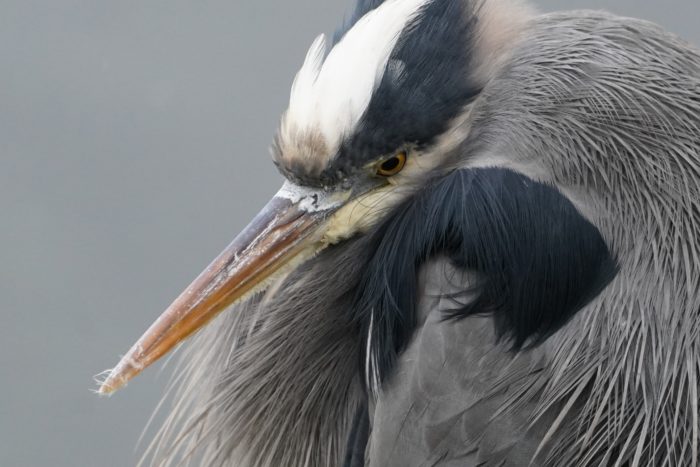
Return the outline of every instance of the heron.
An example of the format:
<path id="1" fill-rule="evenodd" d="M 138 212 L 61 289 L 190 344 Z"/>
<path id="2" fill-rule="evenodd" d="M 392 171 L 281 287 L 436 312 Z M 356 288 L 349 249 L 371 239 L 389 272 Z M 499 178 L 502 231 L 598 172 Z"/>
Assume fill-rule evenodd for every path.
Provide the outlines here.
<path id="1" fill-rule="evenodd" d="M 290 98 L 272 145 L 273 161 L 285 183 L 258 215 L 162 314 L 103 381 L 100 392 L 111 394 L 196 331 L 175 373 L 172 410 L 149 450 L 153 464 L 187 463 L 247 466 L 697 466 L 700 458 L 700 256 L 700 50 L 650 22 L 594 11 L 541 13 L 521 0 L 360 0 L 335 33 L 315 39 L 293 83 Z"/>

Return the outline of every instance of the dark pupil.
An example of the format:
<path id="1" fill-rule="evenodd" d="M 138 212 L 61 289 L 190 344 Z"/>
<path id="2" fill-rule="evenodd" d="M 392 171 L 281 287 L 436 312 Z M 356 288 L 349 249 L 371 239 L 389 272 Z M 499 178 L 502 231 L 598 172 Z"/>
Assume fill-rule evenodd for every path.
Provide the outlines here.
<path id="1" fill-rule="evenodd" d="M 399 158 L 397 157 L 393 157 L 391 158 L 386 161 L 381 165 L 381 169 L 384 171 L 390 172 L 397 168 L 399 166 L 400 162 Z"/>

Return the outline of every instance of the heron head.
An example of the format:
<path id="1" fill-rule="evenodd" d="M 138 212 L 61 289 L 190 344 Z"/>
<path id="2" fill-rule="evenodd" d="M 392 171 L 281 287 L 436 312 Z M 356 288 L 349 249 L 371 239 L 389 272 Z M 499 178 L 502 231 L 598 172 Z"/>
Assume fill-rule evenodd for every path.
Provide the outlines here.
<path id="1" fill-rule="evenodd" d="M 525 7 L 513 0 L 496 0 L 469 7 L 460 0 L 361 0 L 352 19 L 329 41 L 323 35 L 314 41 L 293 83 L 289 107 L 283 115 L 273 147 L 273 162 L 286 179 L 285 184 L 253 220 L 158 319 L 124 357 L 100 388 L 101 393 L 112 393 L 228 307 L 259 291 L 325 248 L 367 231 L 429 178 L 453 169 L 452 150 L 469 135 L 467 121 L 470 108 L 505 52 L 503 45 L 519 32 L 518 26 L 527 16 Z"/>

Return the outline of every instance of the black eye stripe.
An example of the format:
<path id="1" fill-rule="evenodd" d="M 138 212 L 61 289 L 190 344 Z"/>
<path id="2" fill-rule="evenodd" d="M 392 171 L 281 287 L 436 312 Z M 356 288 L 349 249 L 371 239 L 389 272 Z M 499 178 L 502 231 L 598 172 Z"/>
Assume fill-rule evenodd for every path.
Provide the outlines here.
<path id="1" fill-rule="evenodd" d="M 359 167 L 376 158 L 378 154 L 389 154 L 396 148 L 408 143 L 423 147 L 432 145 L 437 137 L 446 131 L 453 119 L 462 112 L 467 104 L 475 99 L 483 84 L 470 77 L 476 40 L 475 2 L 460 0 L 431 0 L 425 4 L 401 33 L 387 65 L 388 69 L 372 95 L 368 106 L 352 134 L 347 135 L 335 157 L 336 164 Z M 366 12 L 370 8 L 375 8 L 382 3 L 376 0 L 363 0 L 361 11 Z M 399 66 L 399 80 L 391 66 Z"/>

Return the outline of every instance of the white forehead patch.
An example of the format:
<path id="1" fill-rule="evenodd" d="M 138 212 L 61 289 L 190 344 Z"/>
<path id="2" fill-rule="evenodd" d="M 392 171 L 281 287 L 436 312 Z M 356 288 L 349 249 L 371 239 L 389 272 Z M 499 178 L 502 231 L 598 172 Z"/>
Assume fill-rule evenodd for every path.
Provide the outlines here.
<path id="1" fill-rule="evenodd" d="M 344 137 L 352 132 L 368 106 L 374 91 L 383 77 L 390 55 L 396 44 L 401 33 L 429 0 L 387 0 L 383 4 L 360 19 L 331 50 L 325 60 L 326 44 L 325 36 L 321 35 L 314 41 L 292 86 L 289 109 L 285 117 L 285 126 L 293 128 L 296 132 L 319 134 L 323 137 L 329 158 L 337 149 Z"/>

